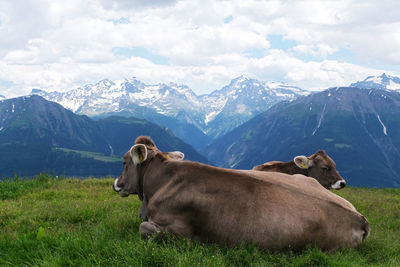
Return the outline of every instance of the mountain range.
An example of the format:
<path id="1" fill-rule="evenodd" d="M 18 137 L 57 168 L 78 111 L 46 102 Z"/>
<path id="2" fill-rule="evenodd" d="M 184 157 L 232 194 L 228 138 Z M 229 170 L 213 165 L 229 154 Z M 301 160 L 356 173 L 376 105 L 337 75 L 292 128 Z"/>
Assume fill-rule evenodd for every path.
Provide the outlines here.
<path id="1" fill-rule="evenodd" d="M 103 118 L 111 115 L 132 116 L 150 121 L 168 128 L 177 136 L 197 149 L 201 148 L 212 140 L 225 134 L 262 112 L 267 110 L 276 103 L 287 100 L 293 100 L 299 96 L 310 94 L 309 92 L 295 86 L 288 85 L 282 82 L 260 81 L 242 75 L 234 79 L 227 85 L 208 94 L 198 96 L 187 86 L 173 83 L 148 85 L 134 78 L 113 81 L 106 79 L 102 80 L 95 84 L 90 84 L 64 92 L 48 92 L 38 89 L 33 89 L 31 93 L 42 96 L 46 99 L 60 104 L 76 113 L 96 118 Z M 400 90 L 400 78 L 384 74 L 377 76 L 370 76 L 363 80 L 352 84 L 349 86 L 365 89 Z"/>
<path id="2" fill-rule="evenodd" d="M 142 119 L 113 116 L 95 121 L 84 115 L 78 115 L 56 103 L 48 101 L 39 96 L 34 95 L 0 101 L 0 153 L 2 161 L 0 165 L 0 176 L 7 176 L 12 175 L 14 171 L 19 174 L 29 176 L 42 172 L 79 176 L 100 175 L 119 175 L 122 170 L 121 165 L 121 157 L 134 143 L 135 138 L 140 135 L 150 135 L 162 151 L 173 151 L 178 150 L 184 152 L 186 158 L 206 163 L 207 159 L 199 154 L 194 148 L 183 142 L 166 129 Z"/>
<path id="3" fill-rule="evenodd" d="M 133 116 L 151 121 L 168 128 L 183 140 L 197 148 L 201 148 L 201 144 L 207 143 L 212 139 L 223 135 L 261 112 L 266 110 L 273 105 L 284 100 L 292 100 L 299 96 L 308 94 L 308 92 L 297 87 L 277 82 L 263 82 L 242 76 L 232 80 L 228 86 L 226 86 L 209 94 L 197 96 L 189 87 L 173 83 L 149 85 L 135 79 L 126 79 L 115 81 L 105 79 L 93 85 L 88 85 L 65 92 L 54 92 L 48 93 L 39 89 L 32 90 L 31 94 L 40 95 L 46 99 L 60 104 L 78 114 L 82 114 L 93 117 L 102 117 L 112 115 Z"/>
<path id="4" fill-rule="evenodd" d="M 333 88 L 288 102 L 282 102 L 276 105 L 240 126 L 226 135 L 216 140 L 201 152 L 217 165 L 233 168 L 249 169 L 256 165 L 272 160 L 291 161 L 297 155 L 310 155 L 323 148 L 337 163 L 337 168 L 350 185 L 357 186 L 375 186 L 400 187 L 400 94 L 393 91 L 374 89 L 363 89 L 352 87 Z"/>
<path id="5" fill-rule="evenodd" d="M 272 160 L 290 161 L 297 155 L 309 155 L 323 148 L 336 161 L 338 169 L 351 186 L 400 187 L 400 125 L 400 78 L 384 74 L 368 77 L 347 87 L 333 87 L 324 91 L 310 93 L 299 88 L 281 83 L 262 82 L 242 76 L 233 80 L 226 86 L 209 94 L 197 96 L 187 86 L 171 83 L 167 84 L 147 85 L 134 79 L 117 81 L 103 80 L 94 85 L 89 85 L 62 93 L 54 92 L 50 93 L 37 89 L 29 96 L 12 99 L 0 100 L 0 155 L 3 160 L 0 166 L 0 175 L 11 175 L 14 169 L 23 175 L 33 175 L 36 170 L 80 176 L 95 175 L 118 175 L 120 171 L 120 157 L 133 143 L 135 137 L 139 135 L 150 135 L 162 150 L 179 150 L 185 153 L 187 159 L 210 163 L 220 166 L 249 169 L 258 164 Z M 62 104 L 68 108 L 47 100 L 40 96 Z M 208 159 L 196 152 L 201 151 Z"/>

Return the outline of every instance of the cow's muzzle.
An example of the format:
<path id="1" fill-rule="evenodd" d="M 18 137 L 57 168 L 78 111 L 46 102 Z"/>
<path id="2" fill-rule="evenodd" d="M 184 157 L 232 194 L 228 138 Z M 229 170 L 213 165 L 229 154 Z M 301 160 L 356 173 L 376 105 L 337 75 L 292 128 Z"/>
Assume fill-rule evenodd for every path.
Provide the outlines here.
<path id="1" fill-rule="evenodd" d="M 333 184 L 331 186 L 332 189 L 341 189 L 345 187 L 347 183 L 346 182 L 344 179 L 343 180 L 339 180 L 337 181 Z"/>
<path id="2" fill-rule="evenodd" d="M 113 184 L 113 189 L 115 192 L 119 192 L 123 189 L 122 188 L 117 186 L 118 180 L 119 179 L 115 179 L 114 183 Z"/>

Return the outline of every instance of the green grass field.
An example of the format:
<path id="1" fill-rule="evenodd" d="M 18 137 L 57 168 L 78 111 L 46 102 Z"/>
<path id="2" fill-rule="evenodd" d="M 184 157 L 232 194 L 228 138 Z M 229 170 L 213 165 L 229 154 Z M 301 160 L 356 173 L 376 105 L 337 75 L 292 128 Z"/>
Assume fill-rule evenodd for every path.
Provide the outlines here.
<path id="1" fill-rule="evenodd" d="M 262 251 L 251 245 L 230 248 L 220 245 L 202 244 L 172 237 L 167 238 L 155 237 L 146 241 L 140 238 L 138 231 L 141 221 L 138 216 L 140 202 L 136 195 L 121 199 L 111 188 L 113 179 L 58 179 L 45 175 L 27 181 L 20 180 L 12 181 L 7 179 L 0 182 L 0 266 L 400 266 L 400 189 L 371 189 L 347 188 L 335 192 L 352 202 L 358 210 L 368 218 L 371 226 L 371 234 L 357 249 L 345 249 L 335 253 L 325 253 L 313 247 L 301 252 L 291 252 L 273 253 Z"/>

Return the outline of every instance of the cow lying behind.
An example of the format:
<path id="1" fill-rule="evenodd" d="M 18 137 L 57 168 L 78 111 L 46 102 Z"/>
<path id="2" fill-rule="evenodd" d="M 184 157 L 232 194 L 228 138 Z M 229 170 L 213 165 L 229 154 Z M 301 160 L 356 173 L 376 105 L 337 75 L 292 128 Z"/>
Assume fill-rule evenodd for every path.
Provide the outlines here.
<path id="1" fill-rule="evenodd" d="M 253 170 L 263 171 L 270 172 L 278 172 L 290 174 L 301 174 L 310 177 L 314 178 L 323 186 L 328 189 L 340 189 L 346 186 L 346 182 L 336 169 L 336 165 L 334 161 L 327 155 L 325 151 L 321 150 L 312 155 L 308 157 L 304 156 L 299 156 L 295 157 L 293 161 L 289 162 L 272 161 L 253 167 Z"/>
<path id="2" fill-rule="evenodd" d="M 139 137 L 134 146 L 124 155 L 124 169 L 120 177 L 114 181 L 113 188 L 120 196 L 125 197 L 131 194 L 138 194 L 141 200 L 145 199 L 148 221 L 140 224 L 140 232 L 143 237 L 149 236 L 157 232 L 170 232 L 182 237 L 195 239 L 204 242 L 212 242 L 229 245 L 248 244 L 255 244 L 264 249 L 279 250 L 290 247 L 294 249 L 304 248 L 308 245 L 315 245 L 325 250 L 333 250 L 343 247 L 355 247 L 369 234 L 369 223 L 349 202 L 325 189 L 314 179 L 298 175 L 289 175 L 281 173 L 223 169 L 189 161 L 168 160 L 148 137 Z"/>

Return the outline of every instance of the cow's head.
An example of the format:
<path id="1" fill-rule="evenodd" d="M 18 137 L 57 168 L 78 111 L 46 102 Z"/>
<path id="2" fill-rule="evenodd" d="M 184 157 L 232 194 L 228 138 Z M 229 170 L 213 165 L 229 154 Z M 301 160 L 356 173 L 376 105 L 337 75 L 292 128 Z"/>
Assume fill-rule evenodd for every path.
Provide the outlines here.
<path id="1" fill-rule="evenodd" d="M 135 144 L 123 157 L 123 162 L 124 168 L 122 173 L 119 178 L 116 179 L 113 184 L 113 188 L 120 196 L 125 197 L 131 194 L 139 194 L 140 199 L 143 200 L 142 189 L 142 178 L 143 172 L 146 167 L 153 157 L 162 157 L 166 159 L 166 160 L 170 159 L 181 160 L 184 158 L 184 154 L 178 151 L 170 152 L 160 152 L 157 148 L 153 141 L 148 137 L 141 136 L 136 139 Z"/>
<path id="2" fill-rule="evenodd" d="M 320 184 L 326 188 L 331 189 L 340 189 L 346 186 L 346 182 L 336 169 L 336 165 L 334 161 L 327 155 L 325 151 L 321 150 L 314 154 L 309 157 L 303 156 L 298 156 L 294 158 L 294 161 L 297 166 L 303 169 L 308 169 L 308 176 L 316 179 Z"/>

